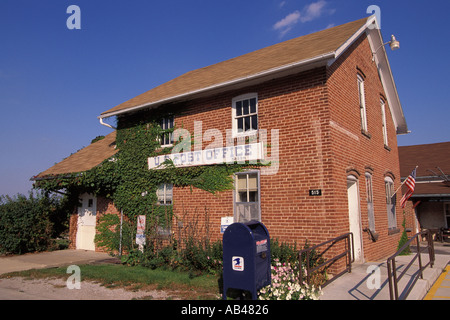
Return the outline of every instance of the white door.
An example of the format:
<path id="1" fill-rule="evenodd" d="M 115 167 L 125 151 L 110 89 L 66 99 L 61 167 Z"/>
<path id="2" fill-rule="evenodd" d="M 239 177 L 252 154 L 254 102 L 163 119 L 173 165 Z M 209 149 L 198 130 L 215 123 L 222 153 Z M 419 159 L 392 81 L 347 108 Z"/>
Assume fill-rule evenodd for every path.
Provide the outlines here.
<path id="1" fill-rule="evenodd" d="M 95 246 L 94 242 L 96 222 L 96 198 L 92 195 L 86 193 L 81 195 L 80 200 L 81 206 L 78 207 L 78 219 L 77 226 L 76 247 L 77 249 L 88 250 L 95 250 Z"/>
<path id="2" fill-rule="evenodd" d="M 358 182 L 356 178 L 352 177 L 348 177 L 347 182 L 348 205 L 349 211 L 349 218 L 350 230 L 353 234 L 354 254 L 354 258 L 355 262 L 363 262 L 362 245 L 361 220 Z"/>

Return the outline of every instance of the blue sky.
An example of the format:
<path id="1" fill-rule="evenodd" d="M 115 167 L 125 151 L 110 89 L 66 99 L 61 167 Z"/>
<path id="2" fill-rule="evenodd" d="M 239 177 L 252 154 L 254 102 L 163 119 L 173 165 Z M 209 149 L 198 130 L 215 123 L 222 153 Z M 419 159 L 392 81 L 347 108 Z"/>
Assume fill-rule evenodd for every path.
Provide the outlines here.
<path id="1" fill-rule="evenodd" d="M 97 115 L 133 97 L 186 72 L 244 54 L 273 44 L 368 16 L 366 12 L 369 5 L 378 5 L 381 10 L 382 34 L 387 42 L 393 33 L 401 43 L 401 49 L 388 55 L 402 104 L 411 134 L 398 137 L 399 145 L 409 145 L 450 141 L 448 98 L 450 94 L 448 76 L 450 60 L 448 56 L 450 33 L 447 21 L 450 13 L 450 0 L 413 1 L 317 0 L 300 1 L 288 0 L 198 0 L 162 1 L 140 0 L 127 1 L 123 0 L 0 0 L 0 194 L 27 193 L 31 188 L 30 178 L 88 144 L 95 136 L 108 134 L 111 130 L 99 124 Z M 65 24 L 70 15 L 66 11 L 70 5 L 78 5 L 81 10 L 81 29 L 69 30 Z"/>

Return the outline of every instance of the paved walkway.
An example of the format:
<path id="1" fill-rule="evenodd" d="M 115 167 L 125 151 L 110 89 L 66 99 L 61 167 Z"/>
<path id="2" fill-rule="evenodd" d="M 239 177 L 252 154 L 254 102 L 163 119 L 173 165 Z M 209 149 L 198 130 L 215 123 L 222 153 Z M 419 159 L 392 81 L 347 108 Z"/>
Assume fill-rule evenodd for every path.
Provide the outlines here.
<path id="1" fill-rule="evenodd" d="M 8 273 L 10 272 L 54 267 L 83 264 L 97 262 L 109 261 L 113 258 L 106 253 L 102 253 L 83 250 L 59 250 L 61 251 L 46 252 L 12 256 L 0 257 L 0 274 Z"/>
<path id="2" fill-rule="evenodd" d="M 323 290 L 324 293 L 320 300 L 389 300 L 390 298 L 386 259 L 385 261 L 371 262 L 352 266 L 352 272 L 344 275 L 328 285 Z M 448 272 L 450 259 L 450 246 L 438 244 L 435 247 L 435 264 L 433 268 L 427 267 L 423 273 L 423 279 L 419 278 L 407 298 L 407 300 L 422 300 L 426 298 L 446 299 L 450 300 L 450 276 Z M 406 273 L 399 283 L 399 293 L 400 299 L 404 298 L 405 292 L 411 285 L 413 278 L 419 271 L 417 260 Z M 399 256 L 396 260 L 396 264 L 400 272 L 408 265 L 413 256 Z M 428 254 L 422 254 L 422 263 L 425 264 L 429 261 Z M 444 269 L 448 271 L 443 273 Z"/>
<path id="3" fill-rule="evenodd" d="M 425 297 L 424 300 L 450 300 L 450 265 L 447 265 L 444 272 L 441 275 L 438 279 Z"/>

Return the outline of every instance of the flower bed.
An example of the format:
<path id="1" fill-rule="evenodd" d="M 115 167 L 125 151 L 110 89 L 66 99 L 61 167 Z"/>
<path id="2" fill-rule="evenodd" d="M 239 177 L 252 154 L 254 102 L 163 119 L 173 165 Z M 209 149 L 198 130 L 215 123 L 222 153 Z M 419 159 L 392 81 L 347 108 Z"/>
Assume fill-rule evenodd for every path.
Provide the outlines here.
<path id="1" fill-rule="evenodd" d="M 322 292 L 320 287 L 310 286 L 304 282 L 300 284 L 299 277 L 299 268 L 298 263 L 281 263 L 278 259 L 274 259 L 273 264 L 271 268 L 272 272 L 272 284 L 259 290 L 258 300 L 318 300 Z"/>

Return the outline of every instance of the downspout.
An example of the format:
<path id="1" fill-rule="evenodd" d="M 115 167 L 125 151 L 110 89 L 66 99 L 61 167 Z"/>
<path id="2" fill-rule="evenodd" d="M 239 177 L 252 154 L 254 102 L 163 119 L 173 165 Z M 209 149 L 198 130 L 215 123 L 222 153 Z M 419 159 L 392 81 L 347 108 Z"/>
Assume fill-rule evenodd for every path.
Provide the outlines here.
<path id="1" fill-rule="evenodd" d="M 119 256 L 121 259 L 122 255 L 122 240 L 123 224 L 123 210 L 121 210 L 120 221 L 120 231 L 119 248 Z"/>
<path id="2" fill-rule="evenodd" d="M 116 130 L 118 129 L 112 126 L 113 125 L 108 124 L 103 121 L 104 118 L 100 117 L 99 118 L 100 124 L 110 128 L 114 130 Z"/>

